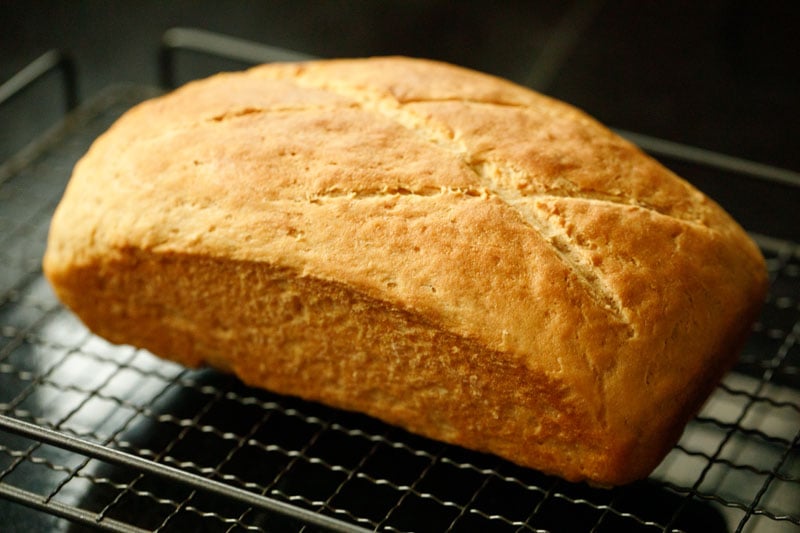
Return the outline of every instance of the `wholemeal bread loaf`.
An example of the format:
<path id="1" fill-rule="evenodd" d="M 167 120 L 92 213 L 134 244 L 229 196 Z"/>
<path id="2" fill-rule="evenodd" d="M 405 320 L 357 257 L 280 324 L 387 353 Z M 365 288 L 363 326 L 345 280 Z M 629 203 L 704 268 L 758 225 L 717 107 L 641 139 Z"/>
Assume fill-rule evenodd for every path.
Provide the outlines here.
<path id="1" fill-rule="evenodd" d="M 97 140 L 77 166 L 52 223 L 43 269 L 59 297 L 95 332 L 117 343 L 128 343 L 189 366 L 208 365 L 234 373 L 248 384 L 368 414 L 426 436 L 485 452 L 568 479 L 613 486 L 647 476 L 676 441 L 686 423 L 732 364 L 765 295 L 764 259 L 742 229 L 710 199 L 580 111 L 509 82 L 446 64 L 401 57 L 268 65 L 199 81 L 133 108 Z"/>

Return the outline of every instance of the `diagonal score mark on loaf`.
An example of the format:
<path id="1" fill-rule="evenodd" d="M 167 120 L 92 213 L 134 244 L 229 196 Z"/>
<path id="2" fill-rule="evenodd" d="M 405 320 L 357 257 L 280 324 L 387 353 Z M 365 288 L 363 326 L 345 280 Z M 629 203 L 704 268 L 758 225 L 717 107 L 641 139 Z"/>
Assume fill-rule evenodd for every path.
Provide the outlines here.
<path id="1" fill-rule="evenodd" d="M 545 210 L 536 205 L 551 200 L 576 197 L 568 191 L 551 190 L 523 195 L 513 184 L 522 179 L 534 180 L 525 173 L 512 168 L 503 162 L 477 158 L 449 132 L 447 125 L 409 110 L 404 104 L 389 94 L 352 87 L 347 85 L 306 79 L 301 74 L 292 80 L 301 87 L 326 90 L 351 99 L 365 110 L 379 114 L 412 132 L 421 139 L 455 155 L 474 172 L 479 181 L 479 187 L 465 192 L 470 196 L 485 195 L 493 196 L 515 211 L 524 223 L 541 236 L 560 260 L 584 286 L 590 296 L 628 328 L 629 335 L 633 334 L 627 312 L 617 295 L 587 257 L 580 252 L 580 247 L 567 233 L 564 228 L 550 222 Z M 391 191 L 330 191 L 333 196 L 350 195 L 355 198 L 380 194 L 391 194 Z M 592 194 L 587 197 L 592 201 L 630 205 L 628 201 L 613 196 Z M 430 195 L 431 191 L 420 192 L 422 196 Z M 407 191 L 414 195 L 418 191 Z"/>

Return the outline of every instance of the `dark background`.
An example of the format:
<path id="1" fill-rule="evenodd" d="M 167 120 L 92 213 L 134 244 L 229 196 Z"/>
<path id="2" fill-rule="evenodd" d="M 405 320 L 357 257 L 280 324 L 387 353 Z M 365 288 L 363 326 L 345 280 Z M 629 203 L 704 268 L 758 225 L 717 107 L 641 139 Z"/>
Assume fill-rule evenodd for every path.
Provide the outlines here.
<path id="1" fill-rule="evenodd" d="M 639 132 L 799 171 L 800 81 L 800 2 L 714 0 L 702 1 L 580 0 L 570 1 L 451 2 L 414 0 L 356 1 L 134 1 L 18 2 L 0 0 L 0 80 L 5 80 L 48 48 L 60 48 L 72 54 L 78 65 L 80 95 L 84 100 L 112 82 L 157 83 L 156 51 L 162 31 L 173 26 L 198 27 L 324 57 L 399 54 L 437 58 L 504 76 L 579 106 L 612 127 Z M 23 122 L 6 118 L 0 137 L 0 155 L 8 155 L 33 121 L 43 121 L 48 107 L 39 101 Z"/>

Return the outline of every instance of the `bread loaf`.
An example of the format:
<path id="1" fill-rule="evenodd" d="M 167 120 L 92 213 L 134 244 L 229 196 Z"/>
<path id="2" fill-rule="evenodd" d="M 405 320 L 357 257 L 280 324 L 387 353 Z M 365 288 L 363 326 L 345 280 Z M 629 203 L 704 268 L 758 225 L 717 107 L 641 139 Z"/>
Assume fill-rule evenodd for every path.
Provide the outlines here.
<path id="1" fill-rule="evenodd" d="M 647 476 L 676 442 L 684 426 L 732 364 L 763 299 L 767 280 L 762 256 L 743 230 L 712 200 L 580 111 L 510 82 L 446 64 L 402 57 L 267 65 L 201 80 L 131 109 L 100 137 L 78 164 L 52 222 L 43 269 L 59 297 L 96 333 L 116 343 L 132 344 L 188 366 L 208 365 L 234 373 L 250 385 L 368 414 L 422 435 L 495 455 L 569 480 L 616 486 Z"/>

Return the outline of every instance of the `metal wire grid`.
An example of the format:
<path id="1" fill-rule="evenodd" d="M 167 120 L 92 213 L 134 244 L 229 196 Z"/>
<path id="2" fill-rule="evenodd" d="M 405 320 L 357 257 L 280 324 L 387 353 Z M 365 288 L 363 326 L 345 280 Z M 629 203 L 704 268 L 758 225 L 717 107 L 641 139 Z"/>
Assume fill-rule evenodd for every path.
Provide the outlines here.
<path id="1" fill-rule="evenodd" d="M 693 530 L 796 531 L 800 525 L 800 342 L 800 245 L 761 238 L 772 280 L 770 297 L 735 372 L 728 377 L 649 481 L 609 491 L 571 484 L 486 456 L 432 442 L 364 417 L 246 388 L 233 378 L 208 371 L 189 371 L 131 348 L 113 346 L 92 335 L 56 301 L 38 269 L 49 219 L 74 162 L 121 111 L 150 94 L 145 89 L 113 89 L 70 117 L 44 149 L 36 150 L 0 186 L 0 428 L 0 495 L 75 521 L 117 531 L 274 531 L 324 528 L 393 531 L 624 531 Z"/>

